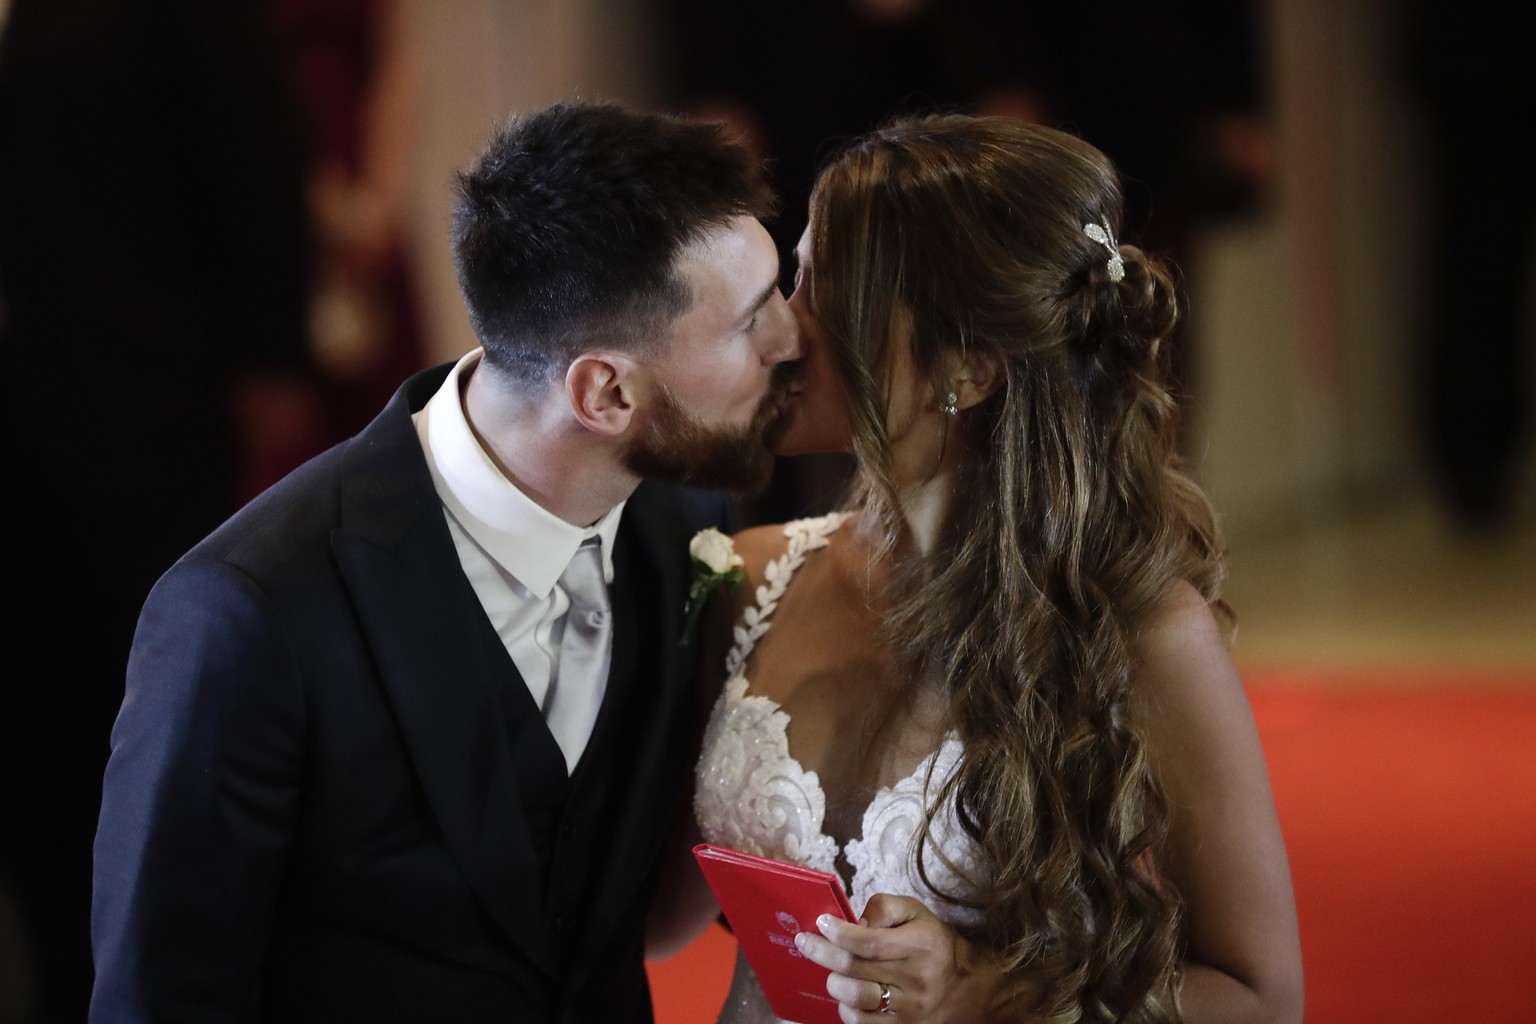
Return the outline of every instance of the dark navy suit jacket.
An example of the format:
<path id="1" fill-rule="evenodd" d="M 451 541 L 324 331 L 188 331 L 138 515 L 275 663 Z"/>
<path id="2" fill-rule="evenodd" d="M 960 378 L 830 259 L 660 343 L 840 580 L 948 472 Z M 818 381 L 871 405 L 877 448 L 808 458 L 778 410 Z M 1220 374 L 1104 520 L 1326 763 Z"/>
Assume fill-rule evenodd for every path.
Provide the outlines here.
<path id="1" fill-rule="evenodd" d="M 510 728 L 516 701 L 532 702 L 462 572 L 411 421 L 448 372 L 441 367 L 410 379 L 370 427 L 277 484 L 190 551 L 159 581 L 144 607 L 131 654 L 125 701 L 115 726 L 95 850 L 93 945 L 97 966 L 91 1021 L 649 1021 L 651 1014 L 643 962 L 643 918 L 689 765 L 694 650 L 678 645 L 689 572 L 687 544 L 695 529 L 725 524 L 729 509 L 719 496 L 646 482 L 627 503 L 615 548 L 616 578 L 616 633 L 627 615 L 644 623 L 614 655 L 632 668 L 629 695 L 608 693 L 598 727 L 629 738 L 594 783 L 612 796 L 583 917 L 562 946 L 551 909 L 518 794 L 518 743 L 553 741 Z"/>

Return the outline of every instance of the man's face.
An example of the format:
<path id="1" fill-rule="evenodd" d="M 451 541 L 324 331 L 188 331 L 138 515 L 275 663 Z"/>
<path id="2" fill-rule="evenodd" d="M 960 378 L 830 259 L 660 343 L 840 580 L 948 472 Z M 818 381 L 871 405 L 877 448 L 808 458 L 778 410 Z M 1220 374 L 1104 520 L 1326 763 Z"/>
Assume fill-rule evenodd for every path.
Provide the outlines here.
<path id="1" fill-rule="evenodd" d="M 639 475 L 743 492 L 762 488 L 772 473 L 772 457 L 764 438 L 777 416 L 801 350 L 795 318 L 777 287 L 779 257 L 770 236 L 757 220 L 739 216 L 683 251 L 678 270 L 691 289 L 693 306 L 673 323 L 671 337 L 649 363 L 654 379 L 648 418 L 624 460 Z"/>

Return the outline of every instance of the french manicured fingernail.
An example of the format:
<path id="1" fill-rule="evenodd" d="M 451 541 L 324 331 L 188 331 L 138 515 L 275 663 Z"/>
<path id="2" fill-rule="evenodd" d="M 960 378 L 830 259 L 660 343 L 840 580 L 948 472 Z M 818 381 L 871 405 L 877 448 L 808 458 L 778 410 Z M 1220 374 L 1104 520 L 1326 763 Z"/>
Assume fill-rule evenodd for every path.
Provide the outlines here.
<path id="1" fill-rule="evenodd" d="M 807 942 L 807 933 L 802 933 L 795 934 L 794 941 L 797 948 L 802 951 L 805 949 Z"/>
<path id="2" fill-rule="evenodd" d="M 818 928 L 824 936 L 829 936 L 833 925 L 834 918 L 828 914 L 823 914 L 818 917 L 816 923 Z"/>

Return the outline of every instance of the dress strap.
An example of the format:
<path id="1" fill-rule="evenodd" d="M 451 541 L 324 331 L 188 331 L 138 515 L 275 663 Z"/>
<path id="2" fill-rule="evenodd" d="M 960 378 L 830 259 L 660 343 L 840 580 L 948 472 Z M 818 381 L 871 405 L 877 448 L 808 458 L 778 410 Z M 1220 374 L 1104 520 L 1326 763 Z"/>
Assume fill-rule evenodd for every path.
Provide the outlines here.
<path id="1" fill-rule="evenodd" d="M 758 586 L 755 593 L 755 603 L 744 610 L 740 622 L 734 629 L 734 645 L 726 660 L 727 679 L 740 673 L 755 647 L 769 629 L 770 619 L 794 574 L 804 563 L 808 552 L 827 547 L 830 537 L 852 513 L 836 512 L 824 516 L 797 520 L 785 524 L 782 531 L 788 540 L 787 549 L 782 555 L 768 563 L 764 570 L 764 583 Z"/>

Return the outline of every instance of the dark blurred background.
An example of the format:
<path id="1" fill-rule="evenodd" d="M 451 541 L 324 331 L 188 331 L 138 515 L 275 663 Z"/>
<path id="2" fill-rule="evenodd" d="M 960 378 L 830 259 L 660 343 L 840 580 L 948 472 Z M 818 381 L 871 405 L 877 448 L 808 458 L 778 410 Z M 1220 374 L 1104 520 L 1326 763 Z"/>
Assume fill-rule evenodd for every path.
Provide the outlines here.
<path id="1" fill-rule="evenodd" d="M 1536 683 L 1536 478 L 1531 451 L 1533 194 L 1518 151 L 1533 118 L 1532 13 L 1482 0 L 1171 0 L 1165 3 L 929 0 L 0 0 L 0 349 L 12 459 L 13 585 L 0 704 L 0 1023 L 82 1021 L 88 983 L 89 846 L 102 767 L 135 614 L 154 577 L 228 512 L 310 454 L 358 429 L 407 373 L 473 348 L 445 244 L 452 178 L 505 115 L 565 98 L 613 99 L 724 120 L 767 159 L 784 202 L 773 233 L 789 255 L 817 164 L 843 140 L 900 111 L 936 109 L 1005 113 L 1076 131 L 1109 153 L 1128 182 L 1126 239 L 1170 254 L 1183 269 L 1189 305 L 1173 364 L 1190 409 L 1184 448 L 1229 530 L 1244 673 L 1314 666 L 1417 674 L 1452 667 Z M 822 511 L 837 497 L 846 459 L 786 460 L 767 493 L 742 505 L 745 523 Z"/>

